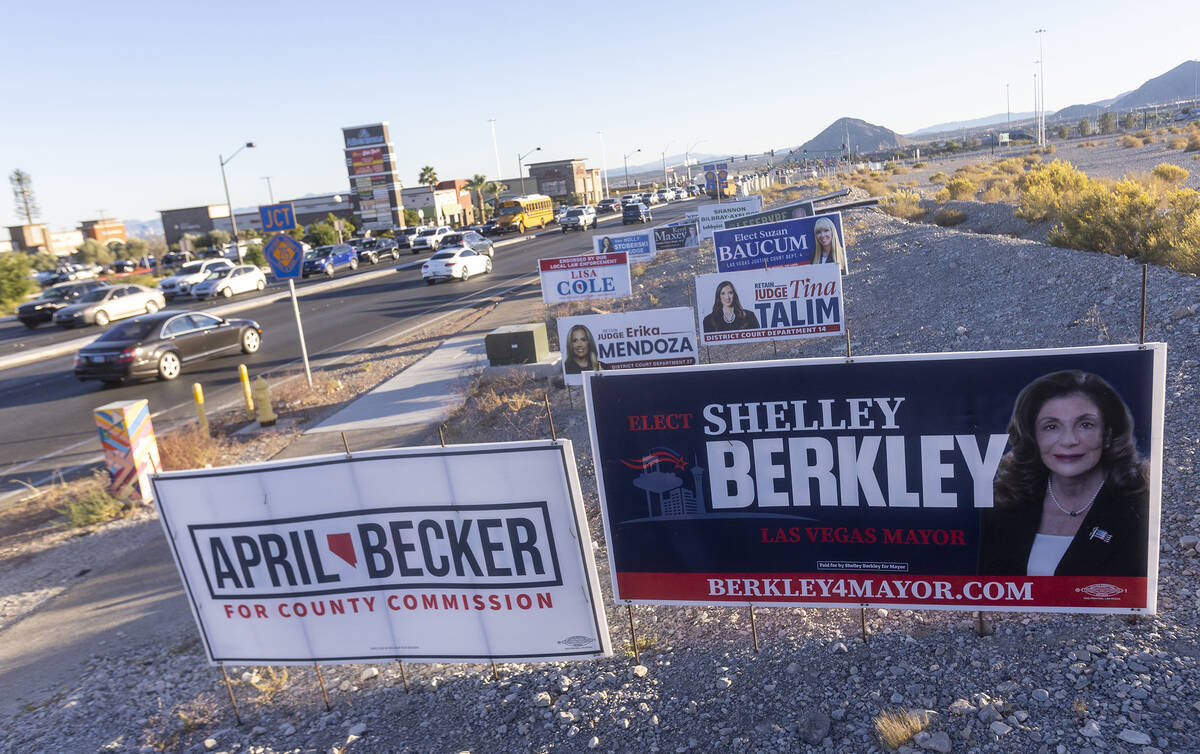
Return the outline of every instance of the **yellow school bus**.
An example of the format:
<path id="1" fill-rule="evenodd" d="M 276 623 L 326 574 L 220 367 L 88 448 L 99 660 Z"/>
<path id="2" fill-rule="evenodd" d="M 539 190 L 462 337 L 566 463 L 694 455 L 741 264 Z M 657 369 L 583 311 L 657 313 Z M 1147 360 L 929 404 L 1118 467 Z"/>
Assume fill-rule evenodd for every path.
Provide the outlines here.
<path id="1" fill-rule="evenodd" d="M 528 228 L 534 227 L 543 228 L 552 221 L 554 216 L 552 202 L 549 196 L 536 194 L 514 197 L 501 202 L 498 208 L 498 230 L 502 232 L 511 231 L 522 233 Z"/>

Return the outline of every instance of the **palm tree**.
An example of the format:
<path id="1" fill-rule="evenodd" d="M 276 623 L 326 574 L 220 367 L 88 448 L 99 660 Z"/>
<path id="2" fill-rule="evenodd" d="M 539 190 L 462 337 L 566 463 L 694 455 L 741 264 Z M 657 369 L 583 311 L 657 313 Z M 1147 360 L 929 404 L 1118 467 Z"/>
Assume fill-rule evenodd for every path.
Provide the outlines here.
<path id="1" fill-rule="evenodd" d="M 498 210 L 499 202 L 499 196 L 500 192 L 507 190 L 508 186 L 499 181 L 489 182 L 486 190 L 493 195 L 494 201 L 494 205 Z"/>
<path id="2" fill-rule="evenodd" d="M 466 188 L 470 191 L 474 191 L 477 199 L 480 213 L 480 221 L 486 220 L 482 196 L 483 188 L 488 185 L 488 181 L 485 175 L 481 174 L 475 174 L 471 179 L 466 182 Z"/>
<path id="3" fill-rule="evenodd" d="M 427 165 L 422 168 L 419 174 L 418 183 L 423 185 L 427 185 L 431 188 L 439 181 L 435 169 L 431 166 Z"/>

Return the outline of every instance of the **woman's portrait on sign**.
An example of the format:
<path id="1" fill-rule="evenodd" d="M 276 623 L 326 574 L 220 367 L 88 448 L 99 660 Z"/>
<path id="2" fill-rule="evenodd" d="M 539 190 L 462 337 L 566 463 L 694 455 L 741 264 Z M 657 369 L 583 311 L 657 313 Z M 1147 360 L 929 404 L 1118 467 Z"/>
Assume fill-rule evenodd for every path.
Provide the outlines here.
<path id="1" fill-rule="evenodd" d="M 563 358 L 564 374 L 580 374 L 585 371 L 602 371 L 606 366 L 599 360 L 597 347 L 593 335 L 586 326 L 580 324 L 571 327 L 568 333 L 566 346 Z"/>
<path id="2" fill-rule="evenodd" d="M 735 287 L 729 280 L 720 282 L 717 287 L 711 313 L 704 317 L 702 323 L 703 332 L 715 332 L 750 329 L 759 329 L 759 323 L 754 313 L 746 310 L 742 306 Z"/>

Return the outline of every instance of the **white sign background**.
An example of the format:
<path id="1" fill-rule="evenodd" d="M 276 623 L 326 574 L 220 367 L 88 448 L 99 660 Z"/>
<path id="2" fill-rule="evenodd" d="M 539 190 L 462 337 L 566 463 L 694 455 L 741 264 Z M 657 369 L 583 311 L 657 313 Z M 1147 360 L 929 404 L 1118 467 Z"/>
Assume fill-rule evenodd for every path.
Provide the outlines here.
<path id="1" fill-rule="evenodd" d="M 712 239 L 714 230 L 724 230 L 726 221 L 750 214 L 760 212 L 762 208 L 762 195 L 753 195 L 748 197 L 723 201 L 719 203 L 700 205 L 697 209 L 697 215 L 700 239 L 707 240 Z"/>
<path id="2" fill-rule="evenodd" d="M 604 253 L 603 243 L 604 239 L 610 239 L 612 251 L 628 253 L 629 262 L 646 262 L 652 260 L 654 255 L 653 234 L 652 230 L 641 230 L 632 232 L 620 233 L 596 234 L 592 237 L 594 254 Z"/>
<path id="3" fill-rule="evenodd" d="M 562 303 L 582 300 L 629 297 L 631 290 L 631 280 L 627 253 L 622 252 L 604 254 L 590 254 L 567 257 L 539 259 L 539 269 L 543 300 L 547 304 Z"/>
<path id="4" fill-rule="evenodd" d="M 568 337 L 572 328 L 579 324 L 586 327 L 597 347 L 599 360 L 609 369 L 643 368 L 694 365 L 698 363 L 696 329 L 693 311 L 685 307 L 624 312 L 558 318 L 558 337 L 563 360 L 565 382 L 569 385 L 582 385 L 582 375 L 578 373 L 567 373 L 570 346 Z"/>
<path id="5" fill-rule="evenodd" d="M 571 443 L 562 440 L 415 448 L 304 458 L 269 464 L 158 474 L 152 480 L 156 505 L 211 662 L 247 664 L 347 663 L 388 659 L 444 662 L 489 660 L 526 661 L 589 659 L 612 654 Z M 423 547 L 416 526 L 388 531 L 387 521 L 406 523 L 415 519 L 434 520 L 446 535 L 454 525 L 484 574 L 469 566 L 434 576 L 429 562 L 463 563 L 462 551 L 426 531 L 435 546 Z M 528 523 L 517 536 L 528 541 L 525 553 L 505 540 L 505 523 L 490 525 L 491 551 L 479 522 L 505 521 L 509 513 Z M 274 539 L 274 555 L 286 548 L 290 568 L 267 568 L 267 539 Z M 223 540 L 232 566 L 219 578 L 214 537 Z M 376 528 L 386 546 L 372 550 L 360 526 Z M 401 558 L 412 568 L 424 568 L 421 577 L 400 573 Z M 306 552 L 306 566 L 300 566 L 291 550 Z M 257 564 L 250 556 L 256 548 L 264 553 Z M 252 579 L 255 587 L 239 591 L 239 585 Z M 388 576 L 377 576 L 386 563 Z"/>

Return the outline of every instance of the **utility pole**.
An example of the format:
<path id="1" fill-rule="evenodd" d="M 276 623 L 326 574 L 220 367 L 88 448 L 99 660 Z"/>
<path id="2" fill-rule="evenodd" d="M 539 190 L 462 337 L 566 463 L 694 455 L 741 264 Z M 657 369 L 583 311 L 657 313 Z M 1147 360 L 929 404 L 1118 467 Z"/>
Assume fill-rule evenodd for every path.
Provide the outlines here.
<path id="1" fill-rule="evenodd" d="M 495 129 L 496 118 L 490 118 L 488 121 L 490 125 L 493 144 L 493 148 L 496 167 L 496 180 L 498 181 L 502 180 L 502 176 Z"/>
<path id="2" fill-rule="evenodd" d="M 1045 118 L 1044 83 L 1044 58 L 1042 41 L 1045 29 L 1040 28 L 1034 31 L 1038 35 L 1039 47 L 1039 73 L 1041 74 L 1040 87 L 1040 100 L 1041 106 L 1039 123 L 1040 125 L 1040 139 L 1039 146 L 1046 147 Z"/>

